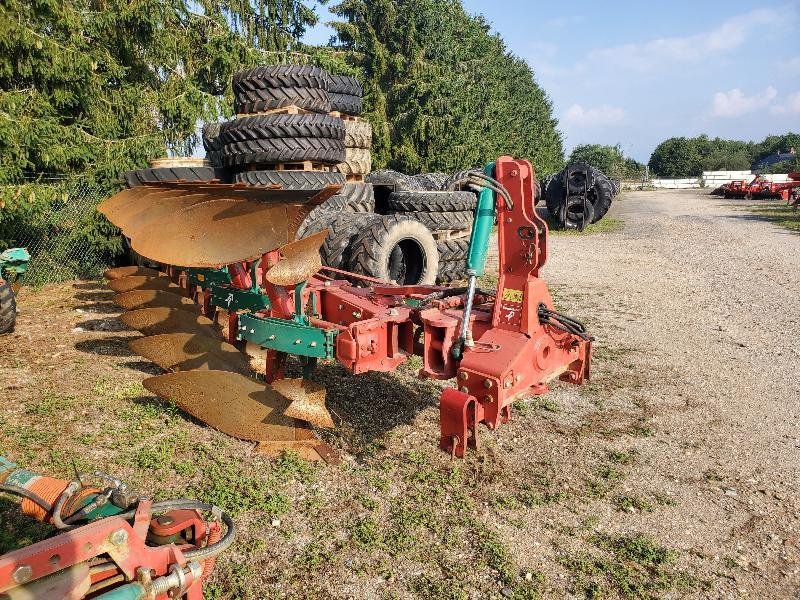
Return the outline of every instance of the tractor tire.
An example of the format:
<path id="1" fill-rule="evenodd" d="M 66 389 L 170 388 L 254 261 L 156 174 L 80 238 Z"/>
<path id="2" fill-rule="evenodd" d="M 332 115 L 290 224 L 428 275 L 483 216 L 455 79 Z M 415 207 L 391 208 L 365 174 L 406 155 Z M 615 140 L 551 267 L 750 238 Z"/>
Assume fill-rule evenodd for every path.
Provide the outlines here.
<path id="1" fill-rule="evenodd" d="M 448 192 L 442 191 L 427 191 L 421 192 L 403 191 L 393 193 L 389 196 L 388 205 L 389 209 L 398 212 L 440 212 L 473 211 L 477 204 L 477 196 L 471 192 L 459 191 Z"/>
<path id="2" fill-rule="evenodd" d="M 467 279 L 466 266 L 466 261 L 461 262 L 450 262 L 440 263 L 440 265 L 436 281 L 437 284 L 447 284 Z"/>
<path id="3" fill-rule="evenodd" d="M 365 121 L 360 121 L 344 120 L 345 136 L 345 146 L 349 148 L 370 149 L 372 145 L 372 137 L 373 133 L 371 124 Z"/>
<path id="4" fill-rule="evenodd" d="M 342 94 L 354 96 L 361 98 L 363 95 L 363 89 L 359 81 L 355 78 L 350 76 L 329 74 L 329 80 L 328 89 L 329 93 Z"/>
<path id="5" fill-rule="evenodd" d="M 370 173 L 371 169 L 371 153 L 369 149 L 353 148 L 347 147 L 344 160 L 337 165 L 338 172 L 348 175 L 366 175 Z"/>
<path id="6" fill-rule="evenodd" d="M 466 237 L 461 239 L 449 240 L 442 240 L 437 243 L 437 247 L 439 254 L 439 258 L 440 266 L 447 263 L 456 262 L 465 262 L 469 253 L 470 238 Z"/>
<path id="7" fill-rule="evenodd" d="M 267 164 L 308 161 L 326 164 L 336 164 L 345 159 L 345 150 L 343 140 L 305 137 L 297 138 L 285 138 L 261 139 L 225 144 L 223 151 L 223 160 L 226 166 L 235 167 L 253 164 Z"/>
<path id="8" fill-rule="evenodd" d="M 209 167 L 173 167 L 171 168 L 155 168 L 127 171 L 123 173 L 123 179 L 129 188 L 155 183 L 183 181 L 194 182 L 207 182 L 214 181 L 225 182 L 229 176 L 224 169 Z"/>
<path id="9" fill-rule="evenodd" d="M 361 97 L 352 95 L 336 93 L 330 93 L 329 95 L 330 99 L 331 111 L 336 111 L 342 114 L 353 116 L 361 116 L 363 109 L 363 102 Z"/>
<path id="10" fill-rule="evenodd" d="M 356 273 L 403 285 L 427 285 L 435 283 L 438 270 L 438 254 L 436 242 L 429 230 L 420 223 L 403 215 L 377 216 L 375 221 L 358 235 L 352 243 L 350 270 Z"/>
<path id="11" fill-rule="evenodd" d="M 413 176 L 414 179 L 419 182 L 423 189 L 427 191 L 441 191 L 449 176 L 448 174 L 435 172 L 433 173 L 425 173 Z"/>
<path id="12" fill-rule="evenodd" d="M 461 230 L 471 228 L 475 214 L 471 211 L 433 212 L 401 212 L 393 211 L 389 214 L 397 214 L 411 218 L 423 224 L 432 231 Z"/>
<path id="13" fill-rule="evenodd" d="M 343 174 L 333 172 L 317 171 L 292 171 L 256 170 L 254 171 L 244 171 L 234 174 L 232 182 L 254 186 L 266 186 L 281 185 L 284 189 L 307 190 L 320 190 L 329 185 L 344 185 L 346 180 Z"/>
<path id="14" fill-rule="evenodd" d="M 594 184 L 588 195 L 589 199 L 593 206 L 593 218 L 592 223 L 596 222 L 603 218 L 610 208 L 614 195 L 614 189 L 610 180 L 604 174 L 597 172 L 595 176 Z"/>
<path id="15" fill-rule="evenodd" d="M 321 258 L 324 265 L 334 268 L 347 268 L 350 262 L 352 249 L 354 240 L 361 232 L 380 220 L 380 216 L 372 214 L 353 214 L 329 212 L 321 213 L 310 222 L 300 238 L 307 237 L 328 227 L 329 233 L 320 249 Z"/>
<path id="16" fill-rule="evenodd" d="M 306 217 L 298 230 L 297 239 L 305 237 L 309 228 L 314 226 L 315 221 L 319 220 L 323 214 L 359 214 L 367 214 L 374 213 L 375 200 L 372 186 L 368 184 L 353 183 L 344 185 L 338 194 L 334 195 L 312 210 Z"/>
<path id="17" fill-rule="evenodd" d="M 282 114 L 271 114 L 242 117 L 224 123 L 220 128 L 219 137 L 223 146 L 231 144 L 256 140 L 266 140 L 278 138 L 319 138 L 339 140 L 345 140 L 345 128 L 342 120 L 327 115 L 317 114 L 300 114 L 296 115 Z"/>
<path id="18" fill-rule="evenodd" d="M 275 88 L 255 89 L 236 93 L 234 99 L 234 109 L 237 114 L 248 115 L 291 106 L 295 106 L 312 112 L 325 113 L 331 112 L 331 101 L 327 91 L 319 88 L 301 87 L 285 87 L 283 88 Z"/>
<path id="19" fill-rule="evenodd" d="M 586 202 L 584 207 L 583 197 L 572 196 L 567 199 L 566 205 L 565 220 L 560 224 L 566 229 L 575 229 L 581 232 L 587 226 L 595 221 L 594 207 L 590 201 Z"/>
<path id="20" fill-rule="evenodd" d="M 17 311 L 15 297 L 10 282 L 0 279 L 0 335 L 8 334 L 14 331 Z"/>
<path id="21" fill-rule="evenodd" d="M 394 191 L 425 191 L 420 182 L 412 176 L 406 175 L 391 169 L 381 169 L 370 173 L 365 178 L 366 181 L 374 186 L 378 186 L 390 188 Z"/>
<path id="22" fill-rule="evenodd" d="M 614 198 L 617 194 L 618 196 L 621 190 L 621 183 L 619 179 L 609 179 L 612 189 Z"/>
<path id="23" fill-rule="evenodd" d="M 222 148 L 222 142 L 220 139 L 220 133 L 221 123 L 214 122 L 204 124 L 202 131 L 202 143 L 204 148 L 207 152 L 220 151 Z"/>
<path id="24" fill-rule="evenodd" d="M 212 151 L 207 151 L 205 158 L 210 164 L 212 168 L 220 169 L 224 169 L 223 163 L 222 152 L 221 150 L 216 150 Z M 226 181 L 228 179 L 226 176 Z"/>
<path id="25" fill-rule="evenodd" d="M 601 174 L 598 170 L 583 162 L 577 162 L 569 165 L 562 173 L 561 179 L 567 187 L 570 194 L 579 194 L 592 189 L 594 185 L 597 174 Z M 567 179 L 567 170 L 571 171 L 570 177 Z"/>
<path id="26" fill-rule="evenodd" d="M 331 77 L 324 69 L 311 65 L 266 65 L 235 72 L 232 77 L 232 87 L 235 94 L 247 92 L 253 90 L 269 88 L 316 88 L 328 91 L 331 81 Z"/>

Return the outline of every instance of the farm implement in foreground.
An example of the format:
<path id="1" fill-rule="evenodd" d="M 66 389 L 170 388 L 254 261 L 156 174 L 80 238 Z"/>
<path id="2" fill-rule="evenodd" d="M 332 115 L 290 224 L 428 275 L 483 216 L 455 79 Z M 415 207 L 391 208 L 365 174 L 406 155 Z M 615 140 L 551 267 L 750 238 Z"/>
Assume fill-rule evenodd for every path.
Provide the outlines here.
<path id="1" fill-rule="evenodd" d="M 312 379 L 318 361 L 335 360 L 355 375 L 371 371 L 391 372 L 415 354 L 423 359 L 419 377 L 455 381 L 455 387 L 444 389 L 440 399 L 440 448 L 461 458 L 468 447 L 478 448 L 478 424 L 494 429 L 510 420 L 512 403 L 522 395 L 546 393 L 553 379 L 579 384 L 588 379 L 592 340 L 581 323 L 557 312 L 545 282 L 538 276 L 547 259 L 547 226 L 534 209 L 534 174 L 530 163 L 503 156 L 484 170 L 455 174 L 448 183 L 451 190 L 466 183 L 481 185 L 467 259 L 468 286 L 459 288 L 398 285 L 322 266 L 319 251 L 327 229 L 296 242 L 294 236 L 305 215 L 339 188 L 334 185 L 321 190 L 253 189 L 235 185 L 176 183 L 146 185 L 121 192 L 100 205 L 99 210 L 128 237 L 134 251 L 163 266 L 165 273 L 128 266 L 106 273 L 117 304 L 128 311 L 120 319 L 147 336 L 131 342 L 133 350 L 172 372 L 143 381 L 148 391 L 171 400 L 194 417 L 234 437 L 257 442 L 266 454 L 292 449 L 309 458 L 331 459 L 334 453 L 318 439 L 310 425 L 329 428 L 335 424 L 325 404 L 325 389 Z M 476 281 L 484 274 L 491 233 L 496 222 L 499 253 L 499 274 L 493 289 L 482 289 Z M 255 377 L 241 348 L 246 344 L 262 348 L 266 357 L 265 381 Z M 302 377 L 286 377 L 287 357 L 294 357 L 302 368 Z M 220 338 L 213 319 L 227 314 L 228 340 Z"/>
<path id="2" fill-rule="evenodd" d="M 71 481 L 42 476 L 21 468 L 0 455 L 0 492 L 18 498 L 20 511 L 28 517 L 55 527 L 56 534 L 44 540 L 0 556 L 0 598 L 11 600 L 45 599 L 164 600 L 170 598 L 203 599 L 202 586 L 213 570 L 217 556 L 232 544 L 235 533 L 234 522 L 216 506 L 190 500 L 161 501 L 155 502 L 137 495 L 118 479 L 101 473 L 78 475 Z M 211 514 L 208 521 L 203 514 Z"/>

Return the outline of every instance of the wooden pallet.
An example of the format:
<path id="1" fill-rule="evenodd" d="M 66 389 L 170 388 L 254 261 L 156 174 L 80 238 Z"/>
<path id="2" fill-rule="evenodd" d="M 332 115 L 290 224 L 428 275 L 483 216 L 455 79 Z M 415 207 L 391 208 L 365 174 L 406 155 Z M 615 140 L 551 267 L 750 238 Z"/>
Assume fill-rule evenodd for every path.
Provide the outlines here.
<path id="1" fill-rule="evenodd" d="M 300 162 L 268 163 L 252 164 L 247 164 L 244 170 L 251 171 L 271 170 L 278 171 L 319 171 L 330 172 L 333 168 L 331 165 L 309 161 L 302 161 Z"/>
<path id="2" fill-rule="evenodd" d="M 347 183 L 364 183 L 364 177 L 366 177 L 362 174 L 350 174 L 346 176 L 346 179 Z"/>
<path id="3" fill-rule="evenodd" d="M 253 113 L 237 114 L 236 118 L 259 115 L 272 115 L 287 114 L 291 115 L 304 114 L 326 114 L 324 113 L 319 113 L 302 108 L 295 105 L 288 105 L 290 106 L 281 107 Z"/>
<path id="4" fill-rule="evenodd" d="M 450 230 L 444 230 L 436 231 L 432 232 L 434 238 L 437 242 L 442 241 L 460 239 L 471 236 L 471 229 L 467 228 L 468 229 Z"/>
<path id="5" fill-rule="evenodd" d="M 348 121 L 360 122 L 362 119 L 362 117 L 344 114 L 338 111 L 333 111 L 327 114 L 331 116 L 339 118 L 343 120 Z"/>

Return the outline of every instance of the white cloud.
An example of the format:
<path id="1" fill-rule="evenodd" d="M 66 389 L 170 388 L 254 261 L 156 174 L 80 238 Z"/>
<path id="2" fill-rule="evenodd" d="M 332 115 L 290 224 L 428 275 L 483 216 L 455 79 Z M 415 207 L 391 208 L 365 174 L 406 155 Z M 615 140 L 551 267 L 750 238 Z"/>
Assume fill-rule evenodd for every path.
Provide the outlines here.
<path id="1" fill-rule="evenodd" d="M 644 72 L 659 68 L 663 68 L 668 64 L 704 60 L 708 59 L 710 55 L 724 53 L 742 46 L 754 32 L 760 35 L 766 30 L 771 31 L 785 27 L 789 21 L 794 21 L 794 13 L 770 9 L 758 9 L 745 14 L 729 18 L 710 31 L 690 36 L 680 37 L 658 38 L 642 44 L 627 44 L 615 47 L 596 50 L 589 53 L 589 59 L 607 64 L 614 67 Z"/>
<path id="2" fill-rule="evenodd" d="M 562 121 L 569 124 L 596 126 L 612 125 L 620 122 L 624 120 L 626 116 L 626 111 L 622 108 L 605 105 L 592 108 L 585 108 L 579 104 L 574 104 L 567 109 L 562 118 Z"/>
<path id="3" fill-rule="evenodd" d="M 795 114 L 800 114 L 800 91 L 787 96 L 786 101 L 781 104 L 773 106 L 770 110 L 772 114 L 778 115 Z"/>
<path id="4" fill-rule="evenodd" d="M 769 106 L 778 95 L 777 91 L 774 87 L 770 86 L 764 90 L 752 96 L 746 96 L 740 89 L 736 88 L 726 92 L 717 92 L 714 96 L 712 110 L 712 115 L 716 117 L 728 118 L 741 116 Z"/>

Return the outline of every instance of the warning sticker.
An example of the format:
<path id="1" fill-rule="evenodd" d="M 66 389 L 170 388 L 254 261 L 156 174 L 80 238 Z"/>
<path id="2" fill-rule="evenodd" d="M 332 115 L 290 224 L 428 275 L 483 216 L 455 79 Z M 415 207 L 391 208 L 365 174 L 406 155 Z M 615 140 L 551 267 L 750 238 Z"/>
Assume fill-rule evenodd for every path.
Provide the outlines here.
<path id="1" fill-rule="evenodd" d="M 514 289 L 506 288 L 503 292 L 502 296 L 503 300 L 516 303 L 523 303 L 523 291 Z"/>
<path id="2" fill-rule="evenodd" d="M 205 275 L 201 274 L 197 274 L 197 280 L 201 282 L 204 282 L 205 280 Z"/>

